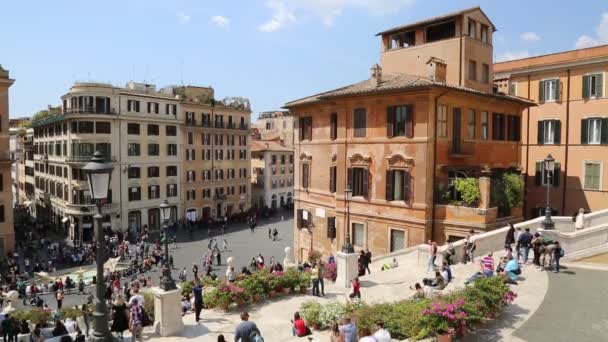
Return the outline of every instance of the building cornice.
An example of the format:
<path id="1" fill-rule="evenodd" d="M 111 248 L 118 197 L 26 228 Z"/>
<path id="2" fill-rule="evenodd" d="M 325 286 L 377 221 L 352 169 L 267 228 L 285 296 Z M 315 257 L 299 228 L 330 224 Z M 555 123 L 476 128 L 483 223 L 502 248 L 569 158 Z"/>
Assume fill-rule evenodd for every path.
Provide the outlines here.
<path id="1" fill-rule="evenodd" d="M 603 57 L 595 58 L 575 61 L 558 63 L 547 65 L 532 67 L 528 67 L 513 69 L 509 71 L 500 72 L 494 74 L 494 80 L 501 79 L 507 79 L 513 76 L 525 75 L 534 73 L 552 71 L 576 67 L 580 67 L 604 63 L 608 63 L 608 55 Z"/>

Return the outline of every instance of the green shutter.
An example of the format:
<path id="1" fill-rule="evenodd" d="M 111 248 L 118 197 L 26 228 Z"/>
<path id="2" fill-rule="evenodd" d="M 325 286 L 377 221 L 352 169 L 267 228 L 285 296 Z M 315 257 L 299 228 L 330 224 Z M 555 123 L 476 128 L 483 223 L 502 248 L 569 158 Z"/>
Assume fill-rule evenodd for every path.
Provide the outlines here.
<path id="1" fill-rule="evenodd" d="M 393 201 L 394 199 L 394 191 L 393 186 L 394 188 L 393 179 L 393 171 L 391 170 L 387 170 L 386 172 L 386 176 L 385 183 L 386 181 L 385 196 L 387 201 Z"/>
<path id="2" fill-rule="evenodd" d="M 589 90 L 589 86 L 590 84 L 589 79 L 590 81 L 590 77 L 589 75 L 585 75 L 584 77 L 583 75 L 583 85 L 582 90 L 583 98 L 587 99 L 588 98 L 590 97 Z"/>
<path id="3" fill-rule="evenodd" d="M 545 81 L 539 81 L 539 103 L 541 103 L 545 101 L 544 86 Z"/>
<path id="4" fill-rule="evenodd" d="M 604 118 L 602 119 L 601 120 L 601 144 L 608 144 L 608 118 Z"/>
<path id="5" fill-rule="evenodd" d="M 554 144 L 560 144 L 561 142 L 561 121 L 559 120 L 554 120 L 556 125 L 555 130 Z"/>
<path id="6" fill-rule="evenodd" d="M 543 166 L 542 162 L 536 162 L 535 180 L 535 184 L 538 186 L 542 184 L 542 173 L 543 171 L 542 166 Z"/>
<path id="7" fill-rule="evenodd" d="M 538 124 L 537 135 L 537 141 L 538 145 L 543 145 L 544 143 L 544 122 L 542 121 L 538 121 L 537 126 Z"/>
<path id="8" fill-rule="evenodd" d="M 557 79 L 556 82 L 556 86 L 554 90 L 555 94 L 554 99 L 555 97 L 555 101 L 560 101 L 561 99 L 561 93 L 560 89 L 561 87 L 561 83 L 559 79 Z"/>
<path id="9" fill-rule="evenodd" d="M 362 184 L 363 186 L 363 197 L 368 198 L 369 194 L 370 194 L 369 187 L 369 177 L 370 175 L 368 170 L 367 169 L 363 169 L 362 176 L 363 180 Z"/>
<path id="10" fill-rule="evenodd" d="M 403 198 L 406 203 L 409 202 L 410 196 L 410 175 L 409 171 L 404 171 L 403 174 Z"/>
<path id="11" fill-rule="evenodd" d="M 554 167 L 552 181 L 554 187 L 559 187 L 561 171 L 561 164 L 557 162 L 556 162 Z"/>
<path id="12" fill-rule="evenodd" d="M 588 144 L 588 119 L 582 119 L 581 122 L 581 144 Z"/>
<path id="13" fill-rule="evenodd" d="M 603 97 L 603 74 L 597 74 L 595 75 L 596 81 L 595 92 L 597 97 L 599 98 Z"/>

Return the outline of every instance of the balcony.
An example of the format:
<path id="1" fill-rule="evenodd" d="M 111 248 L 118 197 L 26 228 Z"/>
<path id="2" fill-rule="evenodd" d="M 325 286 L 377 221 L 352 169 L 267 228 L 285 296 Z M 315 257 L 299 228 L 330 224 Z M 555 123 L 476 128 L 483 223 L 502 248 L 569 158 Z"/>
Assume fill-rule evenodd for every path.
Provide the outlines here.
<path id="1" fill-rule="evenodd" d="M 472 156 L 474 152 L 474 142 L 457 141 L 459 140 L 454 141 L 454 140 L 450 142 L 449 151 L 449 156 L 459 158 L 470 156 Z"/>
<path id="2" fill-rule="evenodd" d="M 90 162 L 93 157 L 92 155 L 88 156 L 70 156 L 66 157 L 65 162 L 71 164 L 84 164 Z M 109 163 L 115 163 L 117 160 L 116 156 L 112 156 L 110 157 L 106 157 L 104 158 L 104 162 Z"/>
<path id="3" fill-rule="evenodd" d="M 64 114 L 97 114 L 116 115 L 117 113 L 115 109 L 115 108 L 108 109 L 102 108 L 96 109 L 95 107 L 91 106 L 89 107 L 78 108 L 70 109 L 72 108 L 64 109 Z"/>
<path id="4" fill-rule="evenodd" d="M 186 120 L 186 125 L 189 126 L 196 126 L 196 120 L 194 119 L 188 119 L 190 120 Z"/>
<path id="5" fill-rule="evenodd" d="M 227 195 L 222 193 L 220 194 L 216 194 L 213 196 L 213 200 L 222 201 L 226 200 Z"/>
<path id="6" fill-rule="evenodd" d="M 217 128 L 225 128 L 225 126 L 223 122 L 215 122 L 214 127 Z"/>

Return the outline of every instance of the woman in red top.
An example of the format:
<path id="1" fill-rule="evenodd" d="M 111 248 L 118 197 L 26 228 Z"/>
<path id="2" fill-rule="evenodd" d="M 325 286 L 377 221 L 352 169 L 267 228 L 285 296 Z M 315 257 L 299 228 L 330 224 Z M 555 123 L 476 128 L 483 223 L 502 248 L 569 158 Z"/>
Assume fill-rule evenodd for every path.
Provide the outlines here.
<path id="1" fill-rule="evenodd" d="M 294 317 L 295 318 L 291 321 L 293 324 L 292 331 L 294 336 L 302 337 L 307 335 L 308 334 L 308 330 L 306 326 L 305 321 L 300 317 L 299 312 L 295 312 Z"/>
<path id="2" fill-rule="evenodd" d="M 359 299 L 361 298 L 360 291 L 360 283 L 358 277 L 356 277 L 352 282 L 353 291 L 349 296 L 350 299 L 352 299 L 356 297 Z"/>

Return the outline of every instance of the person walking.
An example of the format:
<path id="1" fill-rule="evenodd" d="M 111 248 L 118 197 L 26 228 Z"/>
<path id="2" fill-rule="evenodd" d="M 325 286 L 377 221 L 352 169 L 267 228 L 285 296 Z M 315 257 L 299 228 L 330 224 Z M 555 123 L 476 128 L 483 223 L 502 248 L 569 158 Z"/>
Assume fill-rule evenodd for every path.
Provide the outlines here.
<path id="1" fill-rule="evenodd" d="M 129 329 L 132 334 L 132 342 L 138 341 L 143 341 L 142 331 L 143 329 L 143 310 L 137 298 L 131 298 L 131 304 L 129 322 Z"/>
<path id="2" fill-rule="evenodd" d="M 310 273 L 312 282 L 313 282 L 312 293 L 313 296 L 319 296 L 319 271 L 317 267 L 316 263 L 314 263 Z"/>
<path id="3" fill-rule="evenodd" d="M 368 273 L 369 274 L 371 274 L 371 271 L 369 265 L 371 264 L 372 260 L 372 254 L 369 249 L 369 248 L 366 249 L 365 258 L 365 262 L 366 262 L 365 266 Z"/>
<path id="4" fill-rule="evenodd" d="M 112 306 L 112 322 L 111 331 L 117 333 L 120 339 L 123 339 L 123 332 L 128 329 L 129 325 L 129 318 L 127 312 L 127 308 L 126 304 L 122 295 L 118 295 Z"/>
<path id="5" fill-rule="evenodd" d="M 195 320 L 198 323 L 200 319 L 200 314 L 203 307 L 203 295 L 199 280 L 197 279 L 195 283 L 195 285 L 192 289 L 192 294 L 194 298 Z"/>
<path id="6" fill-rule="evenodd" d="M 521 252 L 522 251 L 524 252 L 522 253 L 523 259 L 522 264 L 526 264 L 528 258 L 529 252 L 531 246 L 532 236 L 530 233 L 530 229 L 526 227 L 524 232 L 520 234 L 518 241 L 517 241 Z M 519 259 L 519 254 L 518 257 Z"/>
<path id="7" fill-rule="evenodd" d="M 226 239 L 224 239 L 223 242 L 223 252 L 227 252 L 228 250 L 228 243 Z"/>
<path id="8" fill-rule="evenodd" d="M 513 224 L 511 223 L 509 223 L 509 229 L 505 237 L 505 247 L 511 247 L 511 245 L 515 243 L 515 228 Z"/>
<path id="9" fill-rule="evenodd" d="M 565 253 L 558 240 L 553 243 L 555 244 L 555 248 L 553 251 L 552 260 L 553 272 L 555 273 L 559 273 L 559 269 L 560 267 L 559 262 L 560 258 L 564 256 Z"/>
<path id="10" fill-rule="evenodd" d="M 318 267 L 318 279 L 320 287 L 320 292 L 321 296 L 325 296 L 324 289 L 324 279 L 325 269 L 325 265 L 323 261 L 320 260 L 319 259 L 317 269 Z"/>
<path id="11" fill-rule="evenodd" d="M 220 266 L 221 264 L 221 254 L 219 250 L 219 249 L 214 252 L 216 253 L 217 265 Z"/>
<path id="12" fill-rule="evenodd" d="M 240 314 L 241 322 L 236 328 L 235 330 L 235 334 L 234 342 L 254 342 L 254 336 L 261 335 L 261 333 L 257 326 L 254 322 L 249 321 L 249 315 L 246 311 Z"/>
<path id="13" fill-rule="evenodd" d="M 277 241 L 276 240 L 278 236 L 278 231 L 276 227 L 275 227 L 272 234 L 273 238 L 273 241 Z"/>
<path id="14" fill-rule="evenodd" d="M 272 238 L 272 230 L 269 226 L 268 231 L 268 237 L 270 241 Z"/>
<path id="15" fill-rule="evenodd" d="M 193 271 L 193 276 L 195 280 L 198 279 L 198 266 L 194 263 L 193 262 L 192 273 Z"/>
<path id="16" fill-rule="evenodd" d="M 64 295 L 63 290 L 58 290 L 56 294 L 57 308 L 59 311 L 62 307 L 62 302 L 64 298 Z"/>
<path id="17" fill-rule="evenodd" d="M 435 262 L 437 254 L 438 248 L 436 242 L 429 240 L 428 239 L 429 251 L 429 257 L 427 265 L 427 273 L 435 269 L 436 267 Z"/>

